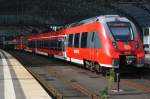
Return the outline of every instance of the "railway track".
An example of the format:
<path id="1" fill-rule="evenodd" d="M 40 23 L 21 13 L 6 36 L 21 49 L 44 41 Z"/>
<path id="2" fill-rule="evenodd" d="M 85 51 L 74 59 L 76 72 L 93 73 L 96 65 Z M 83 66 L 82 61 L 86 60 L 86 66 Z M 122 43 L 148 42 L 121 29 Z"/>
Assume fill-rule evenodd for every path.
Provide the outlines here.
<path id="1" fill-rule="evenodd" d="M 52 70 L 49 69 L 47 73 L 51 75 L 52 75 L 56 76 L 54 77 L 60 80 L 60 82 L 62 82 L 64 86 L 66 86 L 68 87 L 64 90 L 74 91 L 72 95 L 72 93 L 70 94 L 65 94 L 67 93 L 59 89 L 57 91 L 57 88 L 56 88 L 49 83 L 50 82 L 49 78 L 45 78 L 41 76 L 43 76 L 46 74 L 39 73 L 35 71 L 34 71 L 32 67 L 38 67 L 40 66 L 36 66 L 39 64 L 35 64 L 33 65 L 32 63 L 28 64 L 27 62 L 27 65 L 25 61 L 34 60 L 33 58 L 27 59 L 28 60 L 21 59 L 21 57 L 23 58 L 22 56 L 18 58 L 21 62 L 26 68 L 39 82 L 47 91 L 49 93 L 53 96 L 54 99 L 74 99 L 72 98 L 79 99 L 99 99 L 99 96 L 91 92 L 78 83 L 72 80 L 69 80 L 71 81 L 65 79 L 61 74 L 57 73 L 56 73 L 54 69 Z M 48 62 L 48 64 L 54 65 L 56 65 L 51 62 Z M 47 67 L 45 66 L 42 67 L 45 69 L 47 69 Z M 16 54 L 17 56 L 19 55 L 17 54 Z M 42 64 L 41 61 L 40 63 Z M 66 89 L 69 88 L 71 89 Z"/>
<path id="2" fill-rule="evenodd" d="M 37 55 L 33 55 L 29 53 L 23 52 L 18 52 L 14 51 L 16 52 L 9 52 L 12 54 L 25 66 L 26 66 L 27 70 L 45 87 L 45 89 L 57 99 L 99 99 L 98 94 L 99 96 L 99 91 L 103 89 L 107 84 L 107 79 L 103 76 L 90 71 L 79 68 L 74 66 L 74 64 L 66 63 L 63 61 L 58 60 L 54 59 L 49 59 L 46 57 L 41 56 Z M 120 99 L 120 97 L 127 97 L 134 94 L 139 95 L 137 94 L 141 95 L 136 97 L 139 99 L 143 96 L 142 95 L 147 95 L 145 96 L 149 98 L 142 98 L 145 99 L 149 99 L 150 97 L 150 81 L 149 77 L 150 75 L 148 74 L 145 79 L 145 75 L 142 75 L 142 79 L 136 77 L 130 78 L 130 74 L 126 77 L 122 77 L 120 85 L 122 89 L 135 89 L 132 91 L 130 91 L 122 93 L 112 93 L 110 94 L 112 98 L 113 99 Z M 37 61 L 38 58 L 41 61 Z M 120 96 L 120 95 L 124 95 L 125 96 Z"/>

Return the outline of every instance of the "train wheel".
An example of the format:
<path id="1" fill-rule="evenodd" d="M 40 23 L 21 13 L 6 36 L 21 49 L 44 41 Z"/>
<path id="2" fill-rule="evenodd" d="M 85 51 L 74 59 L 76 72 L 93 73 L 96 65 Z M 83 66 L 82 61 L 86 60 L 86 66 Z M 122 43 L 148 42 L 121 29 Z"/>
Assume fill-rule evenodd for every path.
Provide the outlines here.
<path id="1" fill-rule="evenodd" d="M 95 71 L 95 63 L 94 62 L 90 62 L 90 65 L 89 70 L 93 72 Z"/>
<path id="2" fill-rule="evenodd" d="M 83 60 L 83 68 L 87 67 L 86 66 L 85 60 Z"/>
<path id="3" fill-rule="evenodd" d="M 35 55 L 36 55 L 35 51 L 32 51 L 32 54 Z"/>
<path id="4" fill-rule="evenodd" d="M 86 64 L 87 66 L 86 60 L 83 60 L 83 64 L 82 68 L 86 69 Z"/>
<path id="5" fill-rule="evenodd" d="M 54 55 L 50 54 L 48 54 L 49 59 L 50 58 L 54 58 Z"/>
<path id="6" fill-rule="evenodd" d="M 96 73 L 101 73 L 101 66 L 98 64 L 96 64 L 95 67 Z"/>
<path id="7" fill-rule="evenodd" d="M 90 61 L 87 61 L 86 59 L 85 64 L 85 69 L 90 69 L 90 65 L 91 67 Z"/>
<path id="8" fill-rule="evenodd" d="M 86 60 L 84 60 L 84 68 L 87 69 L 88 68 L 87 64 L 88 66 L 88 61 Z"/>
<path id="9" fill-rule="evenodd" d="M 95 65 L 95 69 L 96 73 L 101 73 L 102 72 L 102 68 L 97 62 Z"/>
<path id="10" fill-rule="evenodd" d="M 106 71 L 107 69 L 105 67 L 101 66 L 99 68 L 101 74 L 104 76 L 106 75 Z"/>

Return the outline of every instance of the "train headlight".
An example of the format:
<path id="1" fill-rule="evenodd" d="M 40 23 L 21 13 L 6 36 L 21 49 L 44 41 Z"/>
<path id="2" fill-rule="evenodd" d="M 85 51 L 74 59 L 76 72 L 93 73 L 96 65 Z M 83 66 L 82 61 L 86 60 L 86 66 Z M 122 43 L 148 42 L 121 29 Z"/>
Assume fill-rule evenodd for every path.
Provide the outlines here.
<path id="1" fill-rule="evenodd" d="M 116 42 L 112 42 L 112 45 L 115 47 L 113 48 L 118 48 L 118 46 Z"/>
<path id="2" fill-rule="evenodd" d="M 138 42 L 135 42 L 135 47 L 138 48 L 139 48 L 139 46 Z"/>

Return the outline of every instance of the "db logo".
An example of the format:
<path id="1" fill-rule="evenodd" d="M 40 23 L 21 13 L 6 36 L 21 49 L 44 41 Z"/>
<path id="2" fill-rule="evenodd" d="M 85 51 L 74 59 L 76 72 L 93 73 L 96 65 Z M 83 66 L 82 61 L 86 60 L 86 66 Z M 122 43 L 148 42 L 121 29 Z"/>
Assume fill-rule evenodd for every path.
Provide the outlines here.
<path id="1" fill-rule="evenodd" d="M 124 48 L 128 50 L 132 49 L 131 48 L 130 45 L 124 45 Z"/>
<path id="2" fill-rule="evenodd" d="M 79 54 L 79 50 L 74 50 L 75 55 L 76 54 Z"/>

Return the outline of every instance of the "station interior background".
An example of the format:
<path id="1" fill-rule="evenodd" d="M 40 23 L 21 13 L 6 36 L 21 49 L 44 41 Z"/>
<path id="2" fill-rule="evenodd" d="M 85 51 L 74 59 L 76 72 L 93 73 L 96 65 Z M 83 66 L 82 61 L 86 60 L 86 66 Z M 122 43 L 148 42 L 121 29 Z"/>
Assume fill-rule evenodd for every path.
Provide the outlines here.
<path id="1" fill-rule="evenodd" d="M 135 23 L 139 31 L 139 35 L 141 36 L 145 50 L 146 53 L 150 53 L 150 1 L 148 0 L 60 0 L 29 0 L 0 0 L 0 48 L 7 49 L 8 45 L 12 43 L 8 41 L 13 40 L 13 37 L 20 35 L 27 35 L 40 33 L 44 33 L 50 31 L 54 31 L 65 26 L 66 25 L 71 23 L 80 21 L 80 20 L 96 16 L 111 14 L 116 14 L 127 17 L 128 18 Z"/>

